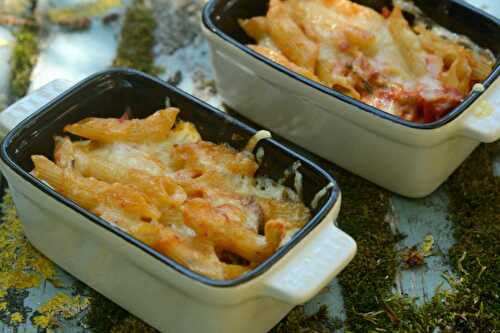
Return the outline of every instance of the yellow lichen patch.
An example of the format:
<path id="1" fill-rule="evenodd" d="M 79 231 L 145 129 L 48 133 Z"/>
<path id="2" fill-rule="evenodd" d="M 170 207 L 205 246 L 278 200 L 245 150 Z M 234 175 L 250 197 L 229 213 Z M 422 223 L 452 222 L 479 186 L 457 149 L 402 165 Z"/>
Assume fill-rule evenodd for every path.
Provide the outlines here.
<path id="1" fill-rule="evenodd" d="M 5 311 L 7 308 L 7 302 L 0 302 L 0 312 Z"/>
<path id="2" fill-rule="evenodd" d="M 50 322 L 50 318 L 44 315 L 41 315 L 33 317 L 33 321 L 34 325 L 40 328 L 46 329 L 49 326 Z"/>
<path id="3" fill-rule="evenodd" d="M 16 325 L 20 324 L 24 319 L 24 317 L 20 312 L 16 312 L 11 314 L 10 319 L 11 324 Z"/>
<path id="4" fill-rule="evenodd" d="M 48 12 L 48 16 L 51 21 L 55 23 L 64 22 L 97 16 L 102 15 L 114 8 L 122 6 L 122 0 L 96 0 L 95 2 L 91 3 L 78 4 L 78 5 L 61 8 L 54 9 Z"/>
<path id="5" fill-rule="evenodd" d="M 78 295 L 73 297 L 63 293 L 57 293 L 55 296 L 36 309 L 35 311 L 40 314 L 33 318 L 33 322 L 37 327 L 45 329 L 51 327 L 55 327 L 59 325 L 59 319 L 69 319 L 74 317 L 87 308 L 89 304 L 88 298 Z"/>
<path id="6" fill-rule="evenodd" d="M 45 279 L 52 279 L 55 274 L 55 269 L 53 264 L 44 256 L 33 247 L 24 236 L 22 226 L 19 220 L 10 194 L 5 195 L 2 207 L 3 217 L 0 226 L 0 293 L 4 294 L 10 288 L 16 288 L 20 289 L 31 288 L 39 286 L 41 281 Z"/>
<path id="7" fill-rule="evenodd" d="M 42 314 L 47 315 L 60 315 L 66 319 L 73 317 L 88 307 L 89 303 L 88 298 L 78 295 L 73 297 L 61 292 L 58 293 L 51 299 L 39 307 L 36 311 Z"/>

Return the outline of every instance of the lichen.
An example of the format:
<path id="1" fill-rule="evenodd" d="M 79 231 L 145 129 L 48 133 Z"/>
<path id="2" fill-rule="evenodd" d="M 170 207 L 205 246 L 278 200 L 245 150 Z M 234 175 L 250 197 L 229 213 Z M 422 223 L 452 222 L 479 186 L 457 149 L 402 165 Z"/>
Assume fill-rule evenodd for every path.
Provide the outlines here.
<path id="1" fill-rule="evenodd" d="M 38 27 L 34 25 L 22 25 L 14 33 L 16 41 L 13 51 L 11 63 L 11 80 L 10 91 L 12 99 L 16 100 L 22 97 L 27 93 L 31 80 L 31 74 L 37 61 L 39 48 L 38 43 Z"/>
<path id="2" fill-rule="evenodd" d="M 0 322 L 12 326 L 17 326 L 25 321 L 25 319 L 30 311 L 30 309 L 24 305 L 24 300 L 28 295 L 28 291 L 24 289 L 18 289 L 12 288 L 8 289 L 4 296 L 0 300 L 1 305 L 2 303 L 2 310 L 0 310 Z M 22 318 L 19 316 L 21 314 Z"/>
<path id="3" fill-rule="evenodd" d="M 76 21 L 84 19 L 88 19 L 90 17 L 102 15 L 111 10 L 118 7 L 122 6 L 122 0 L 95 0 L 97 1 L 83 3 L 65 7 L 52 9 L 48 13 L 48 17 L 51 22 L 58 24 L 71 21 Z"/>
<path id="4" fill-rule="evenodd" d="M 158 47 L 161 54 L 172 55 L 178 50 L 191 44 L 197 37 L 201 35 L 200 23 L 200 14 L 205 1 L 195 0 L 197 1 L 184 1 L 170 2 L 170 6 L 166 5 L 164 1 L 154 1 L 153 3 L 155 14 L 159 28 L 156 37 L 158 43 Z"/>
<path id="5" fill-rule="evenodd" d="M 11 196 L 8 192 L 3 198 L 2 209 L 2 217 L 0 227 L 0 291 L 5 292 L 10 288 L 25 289 L 39 286 L 41 281 L 54 278 L 55 273 L 55 269 L 52 263 L 42 254 L 31 245 L 24 235 L 22 226 L 18 218 Z"/>
<path id="6" fill-rule="evenodd" d="M 22 313 L 18 312 L 14 312 L 16 313 L 12 313 L 10 317 L 10 321 L 11 325 L 16 326 L 23 322 L 24 321 L 24 317 Z"/>
<path id="7" fill-rule="evenodd" d="M 160 73 L 161 69 L 154 64 L 154 54 L 156 22 L 151 8 L 142 0 L 135 0 L 126 11 L 124 23 L 121 34 L 116 57 L 113 62 L 113 67 L 126 67 L 131 68 L 155 75 Z"/>
<path id="8" fill-rule="evenodd" d="M 18 218 L 11 196 L 8 192 L 3 198 L 2 209 L 2 217 L 0 227 L 0 320 L 8 324 L 14 324 L 11 320 L 14 313 L 21 313 L 24 319 L 28 310 L 24 307 L 23 300 L 28 295 L 27 288 L 38 287 L 42 281 L 53 279 L 55 274 L 55 269 L 52 263 L 32 246 L 25 237 L 23 231 L 22 226 Z M 20 318 L 16 316 L 13 318 Z"/>
<path id="9" fill-rule="evenodd" d="M 32 318 L 32 321 L 35 326 L 41 329 L 45 329 L 49 327 L 51 324 L 51 320 L 48 316 L 42 315 L 37 315 Z"/>
<path id="10" fill-rule="evenodd" d="M 36 309 L 32 317 L 32 321 L 34 325 L 41 329 L 54 328 L 61 326 L 60 321 L 63 319 L 70 319 L 75 317 L 87 308 L 89 304 L 88 298 L 77 295 L 73 297 L 60 292 Z"/>

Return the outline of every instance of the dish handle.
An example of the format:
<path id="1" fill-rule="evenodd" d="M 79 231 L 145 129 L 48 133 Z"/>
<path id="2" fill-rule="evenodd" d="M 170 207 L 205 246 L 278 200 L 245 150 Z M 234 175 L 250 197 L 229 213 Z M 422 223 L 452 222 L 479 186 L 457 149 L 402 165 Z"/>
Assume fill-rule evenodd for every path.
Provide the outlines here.
<path id="1" fill-rule="evenodd" d="M 69 81 L 61 79 L 57 79 L 49 83 L 30 93 L 16 102 L 0 113 L 0 132 L 2 136 L 19 124 L 22 121 L 50 102 L 73 85 L 73 83 Z"/>
<path id="2" fill-rule="evenodd" d="M 490 143 L 500 139 L 500 79 L 497 79 L 470 107 L 469 113 L 467 112 L 459 132 L 460 135 L 485 143 Z"/>
<path id="3" fill-rule="evenodd" d="M 329 221 L 323 224 L 324 226 L 315 231 L 310 241 L 305 241 L 303 247 L 298 249 L 299 253 L 287 260 L 287 256 L 281 259 L 283 263 L 265 282 L 264 294 L 291 305 L 296 305 L 305 303 L 313 297 L 332 281 L 334 277 L 344 269 L 354 256 L 357 248 L 354 240 Z"/>

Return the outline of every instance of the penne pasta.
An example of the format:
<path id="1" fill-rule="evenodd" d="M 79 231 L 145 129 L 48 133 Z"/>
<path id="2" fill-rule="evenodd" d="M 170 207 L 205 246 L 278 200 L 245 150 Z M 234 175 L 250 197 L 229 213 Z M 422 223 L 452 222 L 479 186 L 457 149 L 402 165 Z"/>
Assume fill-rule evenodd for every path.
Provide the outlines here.
<path id="1" fill-rule="evenodd" d="M 287 59 L 280 51 L 276 51 L 266 47 L 258 45 L 251 45 L 250 48 L 266 57 L 275 62 L 311 80 L 319 82 L 319 78 L 312 72 L 297 65 Z"/>
<path id="2" fill-rule="evenodd" d="M 268 25 L 266 17 L 255 17 L 248 19 L 241 19 L 237 21 L 242 28 L 249 36 L 258 41 L 268 37 L 269 32 L 268 31 Z"/>
<path id="3" fill-rule="evenodd" d="M 160 214 L 157 208 L 150 204 L 144 194 L 138 191 L 133 187 L 116 183 L 112 184 L 108 184 L 92 178 L 87 178 L 80 176 L 70 169 L 62 169 L 45 157 L 36 154 L 32 159 L 35 166 L 34 170 L 34 174 L 39 178 L 46 181 L 59 192 L 76 202 L 85 208 L 95 212 L 99 211 L 104 212 L 102 207 L 111 207 L 119 209 L 126 213 L 137 215 L 139 219 L 148 220 L 158 219 Z"/>
<path id="4" fill-rule="evenodd" d="M 315 67 L 318 50 L 318 46 L 306 36 L 290 15 L 288 9 L 281 0 L 272 0 L 267 15 L 269 35 L 273 41 L 286 57 L 298 65 L 313 73 Z"/>
<path id="5" fill-rule="evenodd" d="M 310 211 L 299 202 L 286 201 L 278 200 L 270 198 L 259 198 L 257 201 L 263 212 L 265 220 L 270 220 L 283 219 L 289 222 L 299 226 L 303 226 L 310 218 Z"/>
<path id="6" fill-rule="evenodd" d="M 215 252 L 214 246 L 208 242 L 198 239 L 186 237 L 179 234 L 168 228 L 162 228 L 159 234 L 159 239 L 152 244 L 153 248 L 170 257 L 176 261 L 188 267 L 194 271 L 209 277 L 216 279 L 224 279 L 224 270 L 225 266 L 218 258 Z"/>
<path id="7" fill-rule="evenodd" d="M 183 208 L 185 223 L 194 230 L 201 236 L 213 242 L 216 246 L 228 251 L 232 252 L 252 262 L 260 262 L 274 252 L 279 245 L 281 237 L 278 242 L 278 232 L 273 233 L 264 237 L 253 232 L 245 228 L 239 223 L 233 220 L 222 211 L 213 207 L 207 200 L 201 199 L 193 199 L 187 201 Z M 277 227 L 272 227 L 268 231 L 275 231 Z"/>
<path id="8" fill-rule="evenodd" d="M 64 169 L 73 167 L 74 159 L 74 154 L 73 145 L 71 141 L 68 137 L 55 137 L 55 144 L 54 157 L 56 164 L 60 167 Z"/>
<path id="9" fill-rule="evenodd" d="M 413 32 L 408 23 L 403 16 L 400 7 L 396 6 L 392 12 L 388 19 L 388 27 L 391 34 L 402 55 L 413 75 L 418 76 L 424 75 L 426 71 L 425 55 L 421 46 L 420 41 L 415 33 Z"/>
<path id="10" fill-rule="evenodd" d="M 87 118 L 75 124 L 69 125 L 64 128 L 64 131 L 86 138 L 102 142 L 129 141 L 133 142 L 156 141 L 166 138 L 175 122 L 179 109 L 175 108 L 168 108 L 158 112 L 147 118 L 142 120 L 132 119 L 133 120 L 110 118 Z"/>
<path id="11" fill-rule="evenodd" d="M 479 54 L 458 44 L 444 38 L 426 29 L 422 25 L 415 27 L 415 28 L 421 41 L 421 43 L 425 50 L 433 54 L 440 56 L 443 60 L 444 65 L 449 68 L 458 58 L 465 57 L 465 58 L 472 70 L 470 80 L 475 81 L 483 81 L 491 73 L 494 63 L 491 59 L 483 54 Z"/>
<path id="12" fill-rule="evenodd" d="M 458 56 L 447 71 L 442 73 L 440 77 L 441 80 L 446 87 L 450 87 L 455 89 L 464 95 L 467 94 L 471 87 L 470 86 L 471 78 L 472 74 L 472 70 L 468 62 L 464 56 Z"/>
<path id="13" fill-rule="evenodd" d="M 224 145 L 216 145 L 212 143 L 203 141 L 195 143 L 178 146 L 173 148 L 171 167 L 175 170 L 184 169 L 191 170 L 197 174 L 197 178 L 205 172 L 211 170 L 220 172 L 224 174 L 236 174 L 248 176 L 253 176 L 258 167 L 253 157 L 244 152 L 236 152 L 231 148 Z"/>
<path id="14" fill-rule="evenodd" d="M 158 176 L 149 174 L 141 170 L 130 168 L 117 167 L 116 165 L 109 162 L 99 156 L 94 156 L 90 153 L 86 153 L 80 150 L 76 150 L 74 161 L 74 166 L 76 170 L 86 177 L 92 177 L 110 183 L 117 183 L 133 185 L 147 195 L 154 204 L 159 205 L 179 205 L 186 200 L 186 194 L 182 188 L 166 175 Z"/>
<path id="15" fill-rule="evenodd" d="M 54 162 L 41 155 L 32 155 L 34 166 L 32 174 L 47 183 L 64 196 L 142 242 L 195 272 L 214 279 L 233 279 L 245 274 L 268 257 L 280 246 L 287 242 L 296 231 L 296 212 L 290 209 L 280 214 L 267 213 L 267 216 L 277 216 L 290 217 L 290 224 L 286 218 L 267 220 L 262 207 L 258 202 L 259 198 L 284 198 L 282 203 L 285 208 L 286 194 L 291 198 L 298 198 L 297 193 L 265 177 L 269 190 L 259 188 L 254 176 L 258 166 L 252 153 L 247 150 L 240 152 L 226 145 L 218 145 L 202 140 L 194 124 L 180 121 L 174 126 L 177 110 L 169 110 L 172 119 L 162 124 L 167 133 L 158 135 L 153 132 L 153 138 L 141 139 L 144 128 L 152 119 L 158 120 L 165 116 L 165 109 L 143 120 L 120 120 L 117 126 L 115 120 L 94 118 L 67 126 L 67 131 L 91 139 L 86 141 L 72 142 L 69 137 L 55 137 Z M 109 134 L 112 139 L 102 140 L 101 135 Z M 90 124 L 90 132 L 85 127 Z"/>
<path id="16" fill-rule="evenodd" d="M 33 174 L 38 178 L 45 181 L 57 191 L 72 200 L 77 202 L 83 207 L 90 210 L 94 209 L 100 202 L 97 192 L 100 188 L 100 183 L 92 179 L 83 179 L 75 176 L 74 173 L 69 170 L 64 170 L 43 156 L 37 155 L 33 155 L 32 159 L 34 166 Z"/>
<path id="17" fill-rule="evenodd" d="M 349 0 L 271 0 L 266 15 L 238 21 L 240 25 L 256 43 L 249 47 L 277 63 L 308 78 L 384 111 L 409 121 L 424 122 L 436 121 L 445 115 L 463 100 L 474 84 L 483 80 L 491 73 L 495 60 L 491 52 L 481 49 L 465 37 L 447 31 L 439 26 L 427 27 L 420 23 L 417 17 L 415 26 L 411 26 L 404 16 L 400 7 L 396 5 L 392 11 L 384 7 L 382 13 Z"/>

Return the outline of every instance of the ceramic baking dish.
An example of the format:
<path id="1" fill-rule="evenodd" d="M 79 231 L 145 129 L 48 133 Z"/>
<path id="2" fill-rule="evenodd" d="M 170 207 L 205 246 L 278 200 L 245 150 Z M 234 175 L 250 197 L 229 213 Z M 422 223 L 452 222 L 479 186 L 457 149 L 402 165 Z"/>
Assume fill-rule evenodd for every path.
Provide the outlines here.
<path id="1" fill-rule="evenodd" d="M 181 109 L 180 118 L 195 123 L 203 138 L 215 142 L 226 142 L 238 148 L 243 147 L 255 130 L 183 92 L 161 81 L 132 70 L 111 70 L 93 76 L 65 91 L 25 120 L 7 135 L 1 146 L 1 168 L 8 182 L 26 234 L 33 245 L 67 271 L 123 307 L 163 332 L 189 333 L 193 332 L 224 333 L 267 332 L 295 306 L 310 299 L 347 265 L 355 254 L 356 246 L 353 240 L 333 224 L 340 207 L 340 192 L 331 176 L 316 165 L 273 140 L 261 140 L 258 145 L 264 149 L 264 158 L 258 171 L 277 179 L 297 160 L 301 163 L 299 170 L 303 176 L 303 194 L 305 202 L 310 202 L 318 191 L 329 184 L 333 184 L 313 212 L 313 217 L 293 239 L 251 272 L 231 281 L 215 281 L 195 273 L 162 255 L 115 227 L 61 196 L 29 173 L 33 166 L 29 156 L 33 154 L 53 155 L 53 136 L 62 132 L 63 126 L 89 116 L 116 117 L 128 109 L 134 117 L 142 118 L 163 107 L 167 97 L 171 104 Z M 25 112 L 28 106 L 41 104 L 40 98 L 48 98 L 64 90 L 65 82 L 57 81 L 4 112 L 8 113 Z M 1 118 L 2 125 L 9 122 Z"/>
<path id="2" fill-rule="evenodd" d="M 243 116 L 273 131 L 287 139 L 387 189 L 409 197 L 420 197 L 428 195 L 442 183 L 481 142 L 491 142 L 500 139 L 500 87 L 497 79 L 500 73 L 498 60 L 490 76 L 483 83 L 485 92 L 473 92 L 455 109 L 442 119 L 433 123 L 419 124 L 403 120 L 305 78 L 267 59 L 245 46 L 253 42 L 238 25 L 237 20 L 265 14 L 268 0 L 211 0 L 205 5 L 203 13 L 203 30 L 211 46 L 212 60 L 219 92 L 224 102 Z M 428 16 L 437 23 L 455 32 L 466 35 L 481 46 L 490 49 L 498 59 L 500 52 L 500 21 L 463 2 L 454 0 L 441 0 L 437 1 L 415 0 L 415 4 Z M 382 6 L 391 6 L 391 0 L 354 0 L 359 3 L 381 10 Z M 491 107 L 483 107 L 487 101 Z"/>

